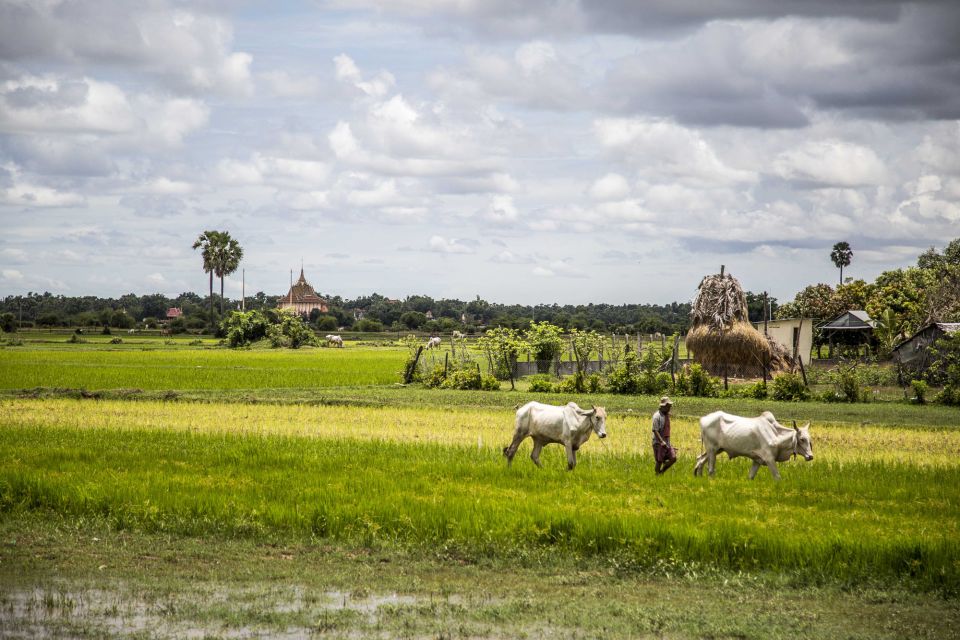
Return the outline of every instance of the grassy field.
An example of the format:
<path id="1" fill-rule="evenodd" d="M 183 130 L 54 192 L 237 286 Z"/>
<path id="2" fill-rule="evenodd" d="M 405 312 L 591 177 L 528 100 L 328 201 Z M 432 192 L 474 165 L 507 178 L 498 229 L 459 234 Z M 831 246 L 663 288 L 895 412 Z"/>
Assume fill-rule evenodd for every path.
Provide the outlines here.
<path id="1" fill-rule="evenodd" d="M 78 345 L 78 350 L 34 345 L 0 350 L 0 606 L 0 636 L 253 637 L 263 635 L 354 637 L 903 637 L 952 637 L 960 626 L 960 410 L 878 402 L 858 405 L 676 398 L 674 436 L 681 462 L 665 477 L 653 476 L 648 432 L 653 397 L 444 391 L 394 386 L 406 351 L 380 348 L 244 351 L 184 347 L 147 351 Z M 772 409 L 781 421 L 812 421 L 815 461 L 781 463 L 783 481 L 775 484 L 764 469 L 753 483 L 746 479 L 748 462 L 719 460 L 717 479 L 693 478 L 690 471 L 700 447 L 696 417 L 718 408 L 749 415 Z M 607 406 L 609 439 L 587 443 L 574 473 L 566 472 L 562 448 L 547 447 L 540 470 L 528 460 L 529 442 L 508 469 L 499 450 L 510 441 L 515 405 L 533 399 Z M 580 599 L 560 616 L 549 614 L 558 599 Z"/>
<path id="2" fill-rule="evenodd" d="M 406 355 L 400 350 L 362 348 L 240 351 L 223 349 L 185 349 L 158 351 L 140 351 L 113 349 L 91 350 L 60 350 L 7 348 L 0 352 L 0 388 L 60 387 L 94 389 L 134 388 L 156 390 L 291 388 L 309 388 L 345 385 L 381 385 L 398 381 Z"/>

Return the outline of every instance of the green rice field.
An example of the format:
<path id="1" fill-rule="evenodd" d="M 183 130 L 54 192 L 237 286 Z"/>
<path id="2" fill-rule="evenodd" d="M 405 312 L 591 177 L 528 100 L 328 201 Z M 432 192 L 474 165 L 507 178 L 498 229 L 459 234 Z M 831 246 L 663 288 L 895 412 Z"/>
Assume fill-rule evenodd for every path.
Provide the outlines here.
<path id="1" fill-rule="evenodd" d="M 38 345 L 0 349 L 0 614 L 0 635 L 111 635 L 71 609 L 55 609 L 66 588 L 49 582 L 66 567 L 75 567 L 70 584 L 91 601 L 120 587 L 97 573 L 125 557 L 124 583 L 141 590 L 116 601 L 171 602 L 157 616 L 190 620 L 189 634 L 219 637 L 219 630 L 196 617 L 219 619 L 233 638 L 249 625 L 268 635 L 287 629 L 282 616 L 242 618 L 235 606 L 194 610 L 166 599 L 173 585 L 146 583 L 142 567 L 173 581 L 184 578 L 177 548 L 207 559 L 215 550 L 237 548 L 222 579 L 232 586 L 259 572 L 244 559 L 288 547 L 326 567 L 339 585 L 419 591 L 416 580 L 404 588 L 405 564 L 448 574 L 453 566 L 477 567 L 456 579 L 461 597 L 480 598 L 479 616 L 451 609 L 446 624 L 419 600 L 404 619 L 353 617 L 330 628 L 299 616 L 303 629 L 326 629 L 336 637 L 443 637 L 453 627 L 468 637 L 544 637 L 484 599 L 499 593 L 516 612 L 542 606 L 550 593 L 524 590 L 539 569 L 565 585 L 563 566 L 574 565 L 592 577 L 580 584 L 615 584 L 626 576 L 655 581 L 647 588 L 662 592 L 666 575 L 690 582 L 668 597 L 687 619 L 649 618 L 645 604 L 612 626 L 593 616 L 612 614 L 601 602 L 567 621 L 571 637 L 773 637 L 719 610 L 698 610 L 699 589 L 725 603 L 727 580 L 736 580 L 758 611 L 769 589 L 786 589 L 824 617 L 812 624 L 801 611 L 767 614 L 776 626 L 788 621 L 813 637 L 897 637 L 907 629 L 923 629 L 922 637 L 951 637 L 944 626 L 960 592 L 960 410 L 877 402 L 859 405 L 677 398 L 672 430 L 680 461 L 666 476 L 654 477 L 648 421 L 657 399 L 639 396 L 563 396 L 547 394 L 443 391 L 395 385 L 407 351 L 396 348 L 231 351 L 197 346 L 146 351 L 82 345 L 76 350 Z M 690 470 L 701 448 L 697 417 L 718 408 L 751 416 L 769 408 L 783 421 L 811 421 L 815 460 L 781 462 L 782 482 L 774 482 L 766 470 L 749 482 L 747 461 L 719 458 L 716 478 L 694 478 Z M 549 445 L 540 470 L 529 461 L 529 440 L 509 467 L 500 452 L 512 435 L 514 406 L 533 398 L 559 404 L 570 399 L 608 407 L 607 440 L 591 439 L 580 452 L 577 470 L 567 473 L 563 449 Z M 842 621 L 878 602 L 907 602 L 896 619 L 865 615 L 861 635 L 843 632 Z M 43 583 L 45 595 L 33 607 L 53 613 L 35 624 L 21 612 Z M 355 575 L 354 557 L 399 564 Z M 74 558 L 91 536 L 109 547 Z M 133 544 L 171 548 L 164 559 Z M 532 572 L 513 586 L 506 584 L 519 570 Z M 815 595 L 832 589 L 829 603 Z"/>
<path id="2" fill-rule="evenodd" d="M 397 349 L 318 349 L 237 351 L 225 349 L 191 349 L 136 351 L 124 349 L 77 350 L 29 349 L 8 348 L 0 352 L 0 389 L 55 387 L 95 389 L 135 388 L 152 390 L 180 389 L 308 388 L 351 385 L 382 385 L 397 381 L 405 359 L 405 352 Z"/>

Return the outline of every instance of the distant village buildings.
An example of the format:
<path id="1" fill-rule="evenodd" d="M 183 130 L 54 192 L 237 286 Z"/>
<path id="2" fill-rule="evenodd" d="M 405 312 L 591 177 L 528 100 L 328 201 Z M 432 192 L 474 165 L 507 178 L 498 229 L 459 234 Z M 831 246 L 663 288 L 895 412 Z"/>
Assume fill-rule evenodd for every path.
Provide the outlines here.
<path id="1" fill-rule="evenodd" d="M 303 269 L 302 268 L 299 278 L 290 288 L 287 294 L 278 301 L 278 308 L 288 310 L 303 316 L 309 316 L 314 309 L 318 309 L 322 313 L 328 313 L 328 306 L 326 300 L 318 296 L 313 287 L 306 281 Z"/>

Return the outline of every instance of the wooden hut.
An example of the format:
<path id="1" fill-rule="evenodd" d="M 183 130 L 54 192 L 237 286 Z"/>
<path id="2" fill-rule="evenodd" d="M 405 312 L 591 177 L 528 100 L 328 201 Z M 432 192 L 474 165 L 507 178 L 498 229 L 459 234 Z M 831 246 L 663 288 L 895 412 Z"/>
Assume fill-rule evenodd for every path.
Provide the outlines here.
<path id="1" fill-rule="evenodd" d="M 930 347 L 939 339 L 960 332 L 960 323 L 930 323 L 906 340 L 894 347 L 894 356 L 904 368 L 914 371 L 924 371 L 931 365 Z"/>

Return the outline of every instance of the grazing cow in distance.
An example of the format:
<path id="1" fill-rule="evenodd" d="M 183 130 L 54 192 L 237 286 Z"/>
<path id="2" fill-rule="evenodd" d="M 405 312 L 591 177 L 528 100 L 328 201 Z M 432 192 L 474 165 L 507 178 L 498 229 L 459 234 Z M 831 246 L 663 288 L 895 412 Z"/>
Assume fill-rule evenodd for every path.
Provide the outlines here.
<path id="1" fill-rule="evenodd" d="M 576 465 L 576 453 L 594 431 L 600 439 L 606 437 L 605 425 L 606 413 L 604 407 L 594 407 L 590 410 L 581 409 L 577 404 L 571 402 L 563 406 L 554 406 L 532 401 L 519 408 L 516 413 L 515 432 L 511 444 L 502 450 L 510 465 L 521 442 L 528 437 L 533 438 L 533 449 L 530 457 L 538 467 L 542 466 L 539 459 L 542 448 L 547 444 L 554 443 L 563 444 L 567 452 L 568 470 L 573 470 Z"/>
<path id="2" fill-rule="evenodd" d="M 455 339 L 462 339 L 466 336 L 458 330 L 454 330 L 452 334 L 452 338 Z"/>
<path id="3" fill-rule="evenodd" d="M 343 342 L 342 337 L 338 335 L 329 334 L 325 336 L 328 345 L 331 345 L 339 348 L 343 348 Z"/>
<path id="4" fill-rule="evenodd" d="M 439 348 L 441 344 L 441 339 L 438 335 L 430 338 L 427 342 L 425 348 L 428 349 Z"/>
<path id="5" fill-rule="evenodd" d="M 779 480 L 780 476 L 776 463 L 786 461 L 793 455 L 801 455 L 807 462 L 813 459 L 812 445 L 809 433 L 809 422 L 803 428 L 788 428 L 779 424 L 772 413 L 768 411 L 755 418 L 743 417 L 718 411 L 700 418 L 701 436 L 705 451 L 697 459 L 694 469 L 694 476 L 702 475 L 703 464 L 708 464 L 708 474 L 714 476 L 716 455 L 725 451 L 730 459 L 741 456 L 750 458 L 754 461 L 748 477 L 753 480 L 762 464 L 768 467 L 774 479 Z"/>

